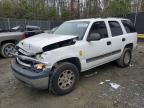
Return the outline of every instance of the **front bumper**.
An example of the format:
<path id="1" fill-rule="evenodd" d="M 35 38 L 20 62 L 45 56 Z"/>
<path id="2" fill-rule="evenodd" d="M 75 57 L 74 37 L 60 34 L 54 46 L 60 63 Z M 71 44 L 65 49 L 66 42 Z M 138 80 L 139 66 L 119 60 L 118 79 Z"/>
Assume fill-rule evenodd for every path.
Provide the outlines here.
<path id="1" fill-rule="evenodd" d="M 11 68 L 15 77 L 26 84 L 27 85 L 34 88 L 41 89 L 47 89 L 48 87 L 49 81 L 49 77 L 50 69 L 46 69 L 46 70 L 40 72 L 36 72 L 30 68 L 23 66 L 19 64 L 18 64 L 16 60 L 13 60 L 11 63 Z"/>

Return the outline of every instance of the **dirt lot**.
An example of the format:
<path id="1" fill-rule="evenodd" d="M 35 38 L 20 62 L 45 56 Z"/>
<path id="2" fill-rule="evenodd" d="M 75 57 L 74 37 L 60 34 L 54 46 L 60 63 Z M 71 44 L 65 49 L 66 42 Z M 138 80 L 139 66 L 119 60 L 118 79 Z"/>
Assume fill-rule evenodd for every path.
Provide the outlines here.
<path id="1" fill-rule="evenodd" d="M 144 108 L 144 46 L 139 46 L 137 50 L 134 52 L 133 57 L 132 64 L 128 67 L 123 69 L 118 67 L 111 63 L 104 65 L 81 74 L 80 79 L 80 80 L 76 89 L 71 93 L 67 95 L 63 96 L 55 96 L 51 94 L 46 90 L 44 91 L 40 91 L 27 87 L 15 79 L 12 74 L 10 68 L 10 60 L 12 59 L 4 59 L 0 58 L 0 108 L 45 108 L 43 107 L 52 108 L 86 108 Z M 110 82 L 111 82 L 119 84 L 121 86 L 117 89 L 114 89 L 110 86 Z M 111 81 L 109 82 L 104 81 L 106 80 L 110 80 Z M 104 82 L 104 84 L 100 84 L 100 82 Z"/>

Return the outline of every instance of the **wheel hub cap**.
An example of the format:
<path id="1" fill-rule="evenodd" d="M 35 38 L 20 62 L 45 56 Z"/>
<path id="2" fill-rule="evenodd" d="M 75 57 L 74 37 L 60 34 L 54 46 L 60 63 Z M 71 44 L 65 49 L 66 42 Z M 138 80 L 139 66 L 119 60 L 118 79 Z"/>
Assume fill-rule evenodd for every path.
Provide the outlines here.
<path id="1" fill-rule="evenodd" d="M 62 89 L 68 89 L 73 85 L 75 78 L 74 72 L 70 70 L 66 70 L 64 71 L 60 74 L 60 75 L 58 79 L 58 86 Z"/>
<path id="2" fill-rule="evenodd" d="M 130 60 L 130 53 L 128 51 L 125 55 L 124 60 L 125 64 L 128 64 Z"/>
<path id="3" fill-rule="evenodd" d="M 4 49 L 4 53 L 9 57 L 13 56 L 11 55 L 13 54 L 10 54 L 15 52 L 15 50 L 14 46 L 8 46 Z"/>

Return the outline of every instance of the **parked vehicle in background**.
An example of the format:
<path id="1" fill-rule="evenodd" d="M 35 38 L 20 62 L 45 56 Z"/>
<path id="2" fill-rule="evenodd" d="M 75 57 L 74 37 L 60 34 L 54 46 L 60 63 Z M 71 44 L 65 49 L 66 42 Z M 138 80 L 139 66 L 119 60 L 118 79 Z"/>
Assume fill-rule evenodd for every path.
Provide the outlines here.
<path id="1" fill-rule="evenodd" d="M 38 34 L 43 33 L 43 32 L 40 27 L 36 26 L 26 25 L 27 26 L 20 25 L 12 28 L 11 29 L 10 31 L 15 32 L 24 32 L 26 37 L 30 37 Z"/>
<path id="2" fill-rule="evenodd" d="M 0 33 L 0 54 L 1 56 L 6 58 L 7 57 L 12 57 L 12 54 L 10 54 L 15 52 L 15 45 L 21 40 L 25 38 L 26 38 L 24 33 L 22 32 L 2 32 L 4 33 Z"/>
<path id="3" fill-rule="evenodd" d="M 53 28 L 49 31 L 52 33 L 54 33 L 58 27 L 59 26 Z"/>
<path id="4" fill-rule="evenodd" d="M 46 30 L 43 32 L 51 34 L 55 32 L 54 31 L 59 27 L 57 26 L 55 27 L 50 30 Z"/>
<path id="5" fill-rule="evenodd" d="M 15 31 L 19 32 L 30 31 L 41 30 L 40 27 L 36 26 L 32 26 L 28 25 L 26 26 L 21 25 L 11 28 L 11 31 L 17 32 Z"/>
<path id="6" fill-rule="evenodd" d="M 39 34 L 44 32 L 39 28 L 41 27 L 26 25 L 28 26 L 18 26 L 14 27 L 8 32 L 5 31 L 7 30 L 1 30 L 0 37 L 0 55 L 3 57 L 12 57 L 11 52 L 12 54 L 15 50 L 15 45 L 21 40 L 25 38 L 26 38 Z"/>
<path id="7" fill-rule="evenodd" d="M 5 32 L 10 32 L 7 30 L 3 30 L 5 29 L 0 28 L 0 33 Z"/>
<path id="8" fill-rule="evenodd" d="M 2 32 L 2 29 L 0 27 L 0 32 Z"/>
<path id="9" fill-rule="evenodd" d="M 126 19 L 118 18 L 96 18 L 98 19 L 92 18 L 94 19 L 88 19 L 74 20 L 65 22 L 61 25 L 51 34 L 46 33 L 31 37 L 20 42 L 17 46 L 17 52 L 14 54 L 16 58 L 12 62 L 11 66 L 14 74 L 16 78 L 25 83 L 33 87 L 38 88 L 44 89 L 48 88 L 54 93 L 60 95 L 66 94 L 72 91 L 75 87 L 78 81 L 79 77 L 79 73 L 112 61 L 116 61 L 117 65 L 121 67 L 126 67 L 130 64 L 132 56 L 132 51 L 136 48 L 137 44 L 137 33 L 133 25 L 130 20 Z"/>

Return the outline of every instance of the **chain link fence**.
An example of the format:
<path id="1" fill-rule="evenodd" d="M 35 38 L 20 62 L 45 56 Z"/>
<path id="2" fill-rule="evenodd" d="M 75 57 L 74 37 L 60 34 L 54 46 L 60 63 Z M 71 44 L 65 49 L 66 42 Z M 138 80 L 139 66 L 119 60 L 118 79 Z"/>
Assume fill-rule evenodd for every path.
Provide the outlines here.
<path id="1" fill-rule="evenodd" d="M 16 19 L 4 18 L 0 18 L 0 29 L 5 30 L 9 30 L 14 27 L 17 26 L 22 25 L 26 25 L 37 26 L 41 27 L 42 30 L 49 30 L 55 27 L 60 25 L 62 22 L 63 21 L 48 21 L 36 20 L 32 20 L 20 19 Z"/>

